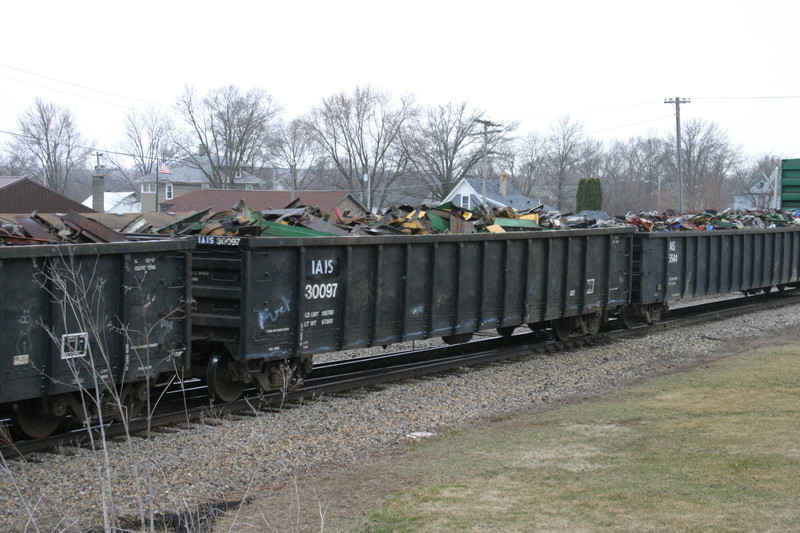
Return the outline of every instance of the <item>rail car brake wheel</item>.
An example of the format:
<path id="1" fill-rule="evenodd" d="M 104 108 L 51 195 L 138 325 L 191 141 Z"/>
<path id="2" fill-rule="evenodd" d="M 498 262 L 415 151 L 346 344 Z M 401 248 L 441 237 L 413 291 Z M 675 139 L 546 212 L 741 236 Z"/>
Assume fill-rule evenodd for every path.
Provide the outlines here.
<path id="1" fill-rule="evenodd" d="M 238 378 L 237 367 L 236 363 L 226 354 L 215 354 L 209 361 L 207 369 L 207 383 L 209 388 L 216 398 L 224 402 L 231 402 L 237 400 L 242 394 L 246 384 Z"/>
<path id="2" fill-rule="evenodd" d="M 58 416 L 49 412 L 44 402 L 38 399 L 29 399 L 15 404 L 13 420 L 18 430 L 28 437 L 34 439 L 44 438 L 52 434 L 58 428 L 63 416 Z"/>
<path id="3" fill-rule="evenodd" d="M 553 331 L 554 337 L 558 340 L 564 341 L 568 340 L 572 331 L 572 325 L 573 321 L 572 317 L 565 317 L 553 321 Z"/>

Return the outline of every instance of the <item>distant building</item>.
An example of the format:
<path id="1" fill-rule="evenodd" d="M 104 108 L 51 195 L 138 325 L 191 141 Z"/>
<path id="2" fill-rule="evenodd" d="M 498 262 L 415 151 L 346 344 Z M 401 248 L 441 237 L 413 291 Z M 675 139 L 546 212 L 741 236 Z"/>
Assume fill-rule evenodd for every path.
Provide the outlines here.
<path id="1" fill-rule="evenodd" d="M 80 213 L 94 213 L 93 209 L 54 191 L 26 177 L 0 177 L 0 213 L 28 214 L 34 211 L 42 213 L 66 213 L 71 210 Z"/>
<path id="2" fill-rule="evenodd" d="M 205 173 L 199 169 L 188 166 L 179 162 L 169 163 L 168 168 L 171 174 L 153 172 L 134 181 L 140 188 L 141 206 L 142 212 L 151 212 L 156 210 L 156 193 L 158 197 L 159 210 L 164 211 L 168 209 L 161 204 L 169 204 L 173 200 L 193 191 L 207 189 L 211 186 Z M 262 188 L 262 181 L 248 172 L 240 171 L 237 175 L 232 190 L 254 190 Z"/>
<path id="3" fill-rule="evenodd" d="M 178 212 L 195 212 L 210 208 L 211 213 L 230 210 L 236 203 L 243 200 L 250 209 L 257 210 L 281 209 L 293 202 L 291 191 L 222 190 L 212 189 L 194 191 L 169 201 L 164 201 L 163 210 Z M 365 213 L 367 208 L 346 191 L 312 191 L 303 190 L 294 192 L 295 205 L 305 205 L 315 207 L 327 212 L 332 212 L 336 207 L 343 216 L 347 214 L 353 215 Z"/>
<path id="4" fill-rule="evenodd" d="M 733 208 L 738 210 L 755 209 L 765 209 L 773 207 L 777 208 L 775 194 L 775 181 L 781 178 L 777 167 L 769 178 L 764 174 L 765 179 L 760 181 L 754 185 L 746 192 L 733 195 Z"/>
<path id="5" fill-rule="evenodd" d="M 497 179 L 486 179 L 486 197 L 487 209 L 509 207 L 513 207 L 517 212 L 535 208 L 542 203 L 527 197 L 518 192 L 507 179 L 504 183 Z M 462 208 L 470 210 L 483 204 L 483 178 L 464 178 L 458 182 L 442 203 L 450 202 Z"/>
<path id="6" fill-rule="evenodd" d="M 127 213 L 142 213 L 142 202 L 136 196 L 135 192 L 131 191 L 125 192 L 104 192 L 103 212 L 116 214 Z M 84 206 L 93 207 L 93 196 L 90 196 L 82 202 Z"/>

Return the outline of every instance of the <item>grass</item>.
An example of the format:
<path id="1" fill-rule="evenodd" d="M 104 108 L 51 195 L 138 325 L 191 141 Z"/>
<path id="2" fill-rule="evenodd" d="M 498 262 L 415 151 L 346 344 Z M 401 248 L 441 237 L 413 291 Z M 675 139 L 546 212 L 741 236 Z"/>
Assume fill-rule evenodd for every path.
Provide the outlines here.
<path id="1" fill-rule="evenodd" d="M 401 456 L 333 474 L 313 488 L 314 495 L 327 494 L 330 507 L 324 530 L 385 532 L 423 531 L 800 531 L 800 392 L 800 347 L 792 345 L 766 348 L 689 371 L 654 379 L 613 397 L 557 408 L 546 413 L 518 416 L 417 444 Z M 298 517 L 291 530 L 320 530 L 320 523 L 306 527 Z M 298 502 L 309 489 L 301 483 L 293 495 Z"/>

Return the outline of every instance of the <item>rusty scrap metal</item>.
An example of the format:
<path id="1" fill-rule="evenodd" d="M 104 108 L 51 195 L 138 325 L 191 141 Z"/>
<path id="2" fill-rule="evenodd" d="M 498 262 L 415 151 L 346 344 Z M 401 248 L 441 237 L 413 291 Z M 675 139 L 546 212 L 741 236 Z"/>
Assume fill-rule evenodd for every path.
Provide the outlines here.
<path id="1" fill-rule="evenodd" d="M 612 217 L 603 211 L 588 211 L 565 215 L 544 205 L 519 212 L 510 207 L 486 210 L 481 206 L 468 210 L 450 203 L 437 206 L 393 206 L 380 213 L 343 213 L 336 209 L 329 213 L 312 206 L 302 206 L 296 201 L 282 209 L 252 210 L 241 200 L 229 210 L 213 213 L 206 209 L 159 228 L 153 228 L 144 214 L 130 222 L 122 232 L 116 232 L 95 221 L 72 212 L 65 215 L 40 215 L 35 212 L 27 217 L 19 216 L 0 225 L 0 245 L 96 242 L 116 242 L 142 238 L 142 234 L 156 234 L 174 237 L 193 235 L 294 237 L 323 236 L 410 235 L 492 233 L 565 230 L 602 227 L 633 226 L 639 231 L 653 232 L 668 231 L 699 231 L 779 227 L 800 224 L 800 210 L 727 210 L 720 212 L 708 210 L 697 213 L 653 212 L 630 213 L 623 217 Z"/>

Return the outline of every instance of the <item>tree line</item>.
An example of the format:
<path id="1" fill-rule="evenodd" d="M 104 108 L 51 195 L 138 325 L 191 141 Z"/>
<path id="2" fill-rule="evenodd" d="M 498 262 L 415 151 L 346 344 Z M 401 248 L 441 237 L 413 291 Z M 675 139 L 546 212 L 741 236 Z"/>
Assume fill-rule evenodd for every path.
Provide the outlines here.
<path id="1" fill-rule="evenodd" d="M 325 97 L 304 116 L 285 121 L 281 107 L 269 93 L 257 87 L 246 91 L 232 84 L 201 95 L 190 86 L 176 99 L 171 112 L 131 110 L 123 126 L 123 138 L 112 154 L 105 154 L 107 180 L 118 189 L 140 191 L 135 181 L 154 172 L 157 161 L 177 162 L 202 171 L 210 188 L 232 188 L 242 169 L 263 179 L 267 188 L 343 190 L 378 209 L 405 202 L 436 202 L 445 197 L 462 178 L 487 176 L 494 180 L 504 172 L 519 193 L 566 212 L 576 210 L 580 180 L 599 180 L 603 209 L 613 214 L 678 208 L 677 159 L 674 132 L 663 136 L 653 134 L 605 143 L 588 136 L 582 123 L 567 115 L 557 119 L 547 131 L 520 132 L 517 122 L 486 127 L 488 113 L 465 102 L 422 107 L 409 95 L 398 96 L 366 86 Z M 31 107 L 19 116 L 16 129 L 0 149 L 0 175 L 27 175 L 58 192 L 84 198 L 97 150 L 83 138 L 72 110 L 37 98 Z M 747 159 L 742 149 L 733 146 L 719 124 L 693 119 L 682 124 L 681 168 L 684 210 L 721 209 L 732 204 L 732 194 L 748 190 L 781 163 L 779 157 L 769 154 Z"/>

